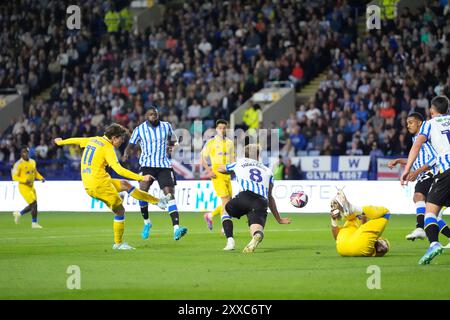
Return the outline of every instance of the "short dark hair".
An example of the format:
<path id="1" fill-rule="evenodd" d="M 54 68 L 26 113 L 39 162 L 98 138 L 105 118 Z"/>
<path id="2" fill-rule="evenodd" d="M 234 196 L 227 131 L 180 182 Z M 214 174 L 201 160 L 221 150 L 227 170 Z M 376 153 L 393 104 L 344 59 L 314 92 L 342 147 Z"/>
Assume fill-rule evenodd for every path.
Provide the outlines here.
<path id="1" fill-rule="evenodd" d="M 215 124 L 216 129 L 217 128 L 219 124 L 226 124 L 224 125 L 228 126 L 228 121 L 227 121 L 223 119 L 218 119 Z"/>
<path id="2" fill-rule="evenodd" d="M 447 97 L 445 96 L 438 96 L 434 98 L 433 98 L 431 102 L 431 106 L 434 107 L 439 114 L 446 114 L 448 111 L 448 103 L 449 101 Z"/>
<path id="3" fill-rule="evenodd" d="M 20 152 L 21 153 L 25 150 L 29 152 L 29 150 L 28 146 L 23 145 L 22 147 L 21 145 Z"/>
<path id="4" fill-rule="evenodd" d="M 424 119 L 423 115 L 417 112 L 413 112 L 409 114 L 408 117 L 409 118 L 411 117 L 416 119 L 422 122 L 424 121 Z"/>
<path id="5" fill-rule="evenodd" d="M 152 110 L 152 109 L 158 111 L 159 107 L 155 104 L 154 103 L 149 106 L 151 107 L 148 107 L 147 111 Z"/>
<path id="6" fill-rule="evenodd" d="M 128 131 L 126 128 L 119 124 L 113 123 L 106 128 L 105 131 L 104 135 L 109 139 L 110 139 L 113 137 L 125 136 L 128 132 Z"/>

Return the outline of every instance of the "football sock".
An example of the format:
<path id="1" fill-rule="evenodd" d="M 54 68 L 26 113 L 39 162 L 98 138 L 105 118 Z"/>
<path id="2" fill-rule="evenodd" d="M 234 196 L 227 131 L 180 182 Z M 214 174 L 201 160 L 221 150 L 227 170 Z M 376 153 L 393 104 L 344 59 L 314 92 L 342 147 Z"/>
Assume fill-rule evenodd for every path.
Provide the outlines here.
<path id="1" fill-rule="evenodd" d="M 144 201 L 139 201 L 140 207 L 140 211 L 143 218 L 145 220 L 149 219 L 148 207 L 148 203 Z"/>
<path id="2" fill-rule="evenodd" d="M 369 219 L 375 219 L 383 217 L 385 214 L 389 213 L 389 210 L 387 208 L 380 206 L 363 206 L 362 211 Z"/>
<path id="3" fill-rule="evenodd" d="M 425 223 L 424 221 L 425 226 L 424 228 L 428 239 L 430 243 L 437 242 L 438 240 L 439 231 L 439 227 L 438 222 L 436 216 L 432 213 L 426 213 L 425 216 Z"/>
<path id="4" fill-rule="evenodd" d="M 114 240 L 115 244 L 119 244 L 122 243 L 122 240 L 124 232 L 124 224 L 125 216 L 120 216 L 116 215 L 115 214 L 113 227 L 114 231 Z"/>
<path id="5" fill-rule="evenodd" d="M 20 211 L 20 214 L 23 215 L 31 211 L 31 207 L 33 206 L 29 205 L 28 206 L 24 208 L 24 209 Z"/>
<path id="6" fill-rule="evenodd" d="M 129 195 L 138 200 L 146 201 L 147 202 L 153 204 L 157 204 L 159 201 L 159 199 L 155 197 L 144 191 L 138 189 L 134 187 L 133 187 L 128 190 L 127 191 Z"/>
<path id="7" fill-rule="evenodd" d="M 149 219 L 144 219 L 144 224 L 151 224 L 151 220 Z"/>
<path id="8" fill-rule="evenodd" d="M 33 202 L 35 203 L 31 204 L 31 208 L 32 222 L 37 222 L 37 213 L 38 215 L 37 208 L 37 202 Z"/>
<path id="9" fill-rule="evenodd" d="M 264 237 L 264 233 L 263 232 L 258 230 L 259 231 L 255 231 L 253 234 L 253 238 L 256 234 L 260 234 L 261 236 L 261 240 L 259 241 L 262 241 Z"/>
<path id="10" fill-rule="evenodd" d="M 168 211 L 172 221 L 173 226 L 178 225 L 179 225 L 179 214 L 177 208 L 176 201 L 175 199 L 171 199 L 168 203 Z"/>
<path id="11" fill-rule="evenodd" d="M 225 215 L 223 216 L 222 217 L 222 223 L 224 231 L 224 233 L 227 239 L 228 238 L 233 237 L 233 224 L 230 216 L 226 215 Z"/>
<path id="12" fill-rule="evenodd" d="M 416 207 L 416 218 L 417 222 L 416 224 L 416 228 L 424 228 L 424 223 L 425 211 L 426 205 L 424 201 L 419 201 L 415 203 Z"/>
<path id="13" fill-rule="evenodd" d="M 441 233 L 448 238 L 450 238 L 450 229 L 446 223 L 445 221 L 440 218 L 437 219 L 437 220 L 439 228 L 440 233 Z"/>
<path id="14" fill-rule="evenodd" d="M 213 210 L 211 214 L 211 218 L 215 217 L 216 216 L 221 214 L 222 212 L 222 205 L 219 206 Z"/>

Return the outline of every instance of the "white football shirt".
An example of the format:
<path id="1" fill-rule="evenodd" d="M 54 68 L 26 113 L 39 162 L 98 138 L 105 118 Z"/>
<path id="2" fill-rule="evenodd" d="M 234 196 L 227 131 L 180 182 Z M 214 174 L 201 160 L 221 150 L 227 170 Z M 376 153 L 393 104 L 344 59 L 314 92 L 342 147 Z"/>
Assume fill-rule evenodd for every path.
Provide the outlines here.
<path id="1" fill-rule="evenodd" d="M 435 117 L 425 122 L 424 123 L 421 128 L 419 134 L 424 135 L 431 144 L 438 156 L 437 164 L 439 165 L 440 172 L 443 172 L 450 168 L 450 115 L 443 115 L 441 116 Z"/>
<path id="2" fill-rule="evenodd" d="M 250 191 L 262 196 L 268 199 L 269 191 L 269 187 L 272 182 L 273 185 L 273 174 L 271 170 L 259 161 L 253 159 L 247 158 L 242 158 L 237 161 L 233 163 L 225 165 L 228 172 L 235 171 L 236 179 L 239 185 L 240 191 Z"/>

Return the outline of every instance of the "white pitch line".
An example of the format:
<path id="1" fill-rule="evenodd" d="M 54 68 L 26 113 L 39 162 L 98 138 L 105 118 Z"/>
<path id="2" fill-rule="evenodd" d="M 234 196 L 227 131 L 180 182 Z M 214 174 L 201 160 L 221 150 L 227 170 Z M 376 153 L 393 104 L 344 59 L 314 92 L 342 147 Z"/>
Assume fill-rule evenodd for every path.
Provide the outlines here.
<path id="1" fill-rule="evenodd" d="M 51 239 L 58 239 L 79 238 L 83 238 L 96 236 L 93 234 L 85 234 L 83 235 L 77 235 L 57 236 L 53 236 L 31 237 L 1 237 L 0 235 L 0 240 L 9 240 L 13 241 L 22 240 L 28 240 Z M 329 229 L 287 229 L 281 230 L 283 229 L 278 229 L 270 230 L 266 230 L 267 233 L 276 232 L 319 232 L 326 231 Z M 154 232 L 160 235 L 172 235 L 171 232 L 156 230 L 152 230 L 152 234 Z M 200 235 L 198 234 L 210 234 L 212 235 L 217 233 L 207 231 L 203 232 L 188 232 L 188 236 L 190 234 Z M 244 233 L 248 233 L 248 231 L 241 231 L 233 233 L 237 234 Z M 140 233 L 126 233 L 129 235 L 137 235 Z"/>

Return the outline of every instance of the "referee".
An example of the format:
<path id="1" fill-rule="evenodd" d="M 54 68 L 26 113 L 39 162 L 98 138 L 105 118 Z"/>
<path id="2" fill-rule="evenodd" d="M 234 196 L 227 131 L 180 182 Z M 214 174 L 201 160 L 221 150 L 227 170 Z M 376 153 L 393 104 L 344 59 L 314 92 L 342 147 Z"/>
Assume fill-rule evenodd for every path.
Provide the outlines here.
<path id="1" fill-rule="evenodd" d="M 174 230 L 174 240 L 178 240 L 187 233 L 187 228 L 179 226 L 179 215 L 174 194 L 174 189 L 176 181 L 171 162 L 169 158 L 169 153 L 174 145 L 171 141 L 172 136 L 177 140 L 170 123 L 159 120 L 159 113 L 157 108 L 154 104 L 148 110 L 145 115 L 147 120 L 134 129 L 121 161 L 127 161 L 137 148 L 140 147 L 141 153 L 139 158 L 140 170 L 143 175 L 152 175 L 158 182 L 160 189 L 162 189 L 168 200 L 168 211 L 171 218 Z M 144 219 L 144 227 L 141 235 L 143 239 L 148 239 L 152 225 L 148 215 L 148 202 L 140 201 L 140 207 L 141 213 Z M 140 181 L 140 190 L 148 191 L 154 180 L 147 182 Z"/>

